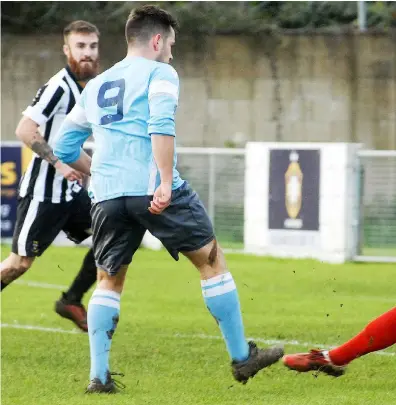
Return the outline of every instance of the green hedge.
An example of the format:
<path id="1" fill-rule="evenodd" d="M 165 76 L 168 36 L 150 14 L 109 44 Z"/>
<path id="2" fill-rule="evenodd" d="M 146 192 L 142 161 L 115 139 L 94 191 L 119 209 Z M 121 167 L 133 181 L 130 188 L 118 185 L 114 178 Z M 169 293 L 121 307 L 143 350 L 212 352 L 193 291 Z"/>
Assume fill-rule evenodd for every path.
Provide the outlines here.
<path id="1" fill-rule="evenodd" d="M 327 27 L 338 29 L 347 26 L 357 27 L 357 2 L 334 2 L 330 1 L 314 2 L 306 1 L 296 2 L 258 1 L 246 2 L 183 2 L 151 2 L 171 11 L 178 17 L 183 33 L 224 33 L 239 32 L 247 34 L 256 32 L 265 28 L 296 29 L 315 29 Z M 91 2 L 1 2 L 2 20 L 2 32 L 18 34 L 59 32 L 60 27 L 75 19 L 85 19 L 97 24 L 99 28 L 108 32 L 123 33 L 125 20 L 132 8 L 146 2 L 127 2 L 95 1 Z M 373 27 L 383 29 L 396 25 L 396 2 L 376 2 L 366 2 L 368 27 Z"/>

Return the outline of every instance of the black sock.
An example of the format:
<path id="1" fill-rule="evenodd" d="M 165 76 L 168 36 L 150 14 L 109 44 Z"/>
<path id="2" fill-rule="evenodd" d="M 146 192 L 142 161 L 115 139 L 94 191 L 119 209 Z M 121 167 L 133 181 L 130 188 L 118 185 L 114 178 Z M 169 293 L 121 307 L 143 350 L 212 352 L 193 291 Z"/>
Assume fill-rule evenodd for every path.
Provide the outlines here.
<path id="1" fill-rule="evenodd" d="M 97 270 L 92 248 L 88 252 L 85 257 L 81 268 L 74 280 L 68 291 L 63 296 L 68 300 L 77 302 L 81 302 L 83 296 L 91 287 L 95 282 L 97 278 Z"/>
<path id="2" fill-rule="evenodd" d="M 9 285 L 1 281 L 1 291 Z"/>

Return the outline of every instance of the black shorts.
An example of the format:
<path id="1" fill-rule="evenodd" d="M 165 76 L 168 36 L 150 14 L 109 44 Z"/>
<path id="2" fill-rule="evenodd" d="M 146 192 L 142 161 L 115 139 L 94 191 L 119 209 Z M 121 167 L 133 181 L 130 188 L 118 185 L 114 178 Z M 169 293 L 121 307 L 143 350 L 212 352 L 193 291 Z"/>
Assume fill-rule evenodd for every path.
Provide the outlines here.
<path id="1" fill-rule="evenodd" d="M 97 203 L 92 208 L 93 248 L 97 266 L 112 275 L 116 274 L 121 266 L 130 264 L 132 258 L 142 241 L 144 235 L 147 229 L 160 240 L 174 259 L 178 261 L 178 253 L 192 251 L 202 248 L 214 238 L 213 227 L 205 209 L 196 192 L 185 182 L 181 187 L 173 191 L 171 203 L 160 215 L 151 214 L 148 210 L 152 196 L 132 197 L 122 197 Z"/>
<path id="2" fill-rule="evenodd" d="M 13 237 L 12 252 L 21 256 L 33 257 L 41 255 L 51 244 L 62 229 L 69 239 L 76 243 L 80 243 L 91 236 L 91 218 L 90 213 L 91 205 L 91 200 L 86 190 L 82 189 L 71 201 L 62 203 L 40 202 L 33 200 L 29 197 L 20 198 L 18 202 L 16 223 Z"/>

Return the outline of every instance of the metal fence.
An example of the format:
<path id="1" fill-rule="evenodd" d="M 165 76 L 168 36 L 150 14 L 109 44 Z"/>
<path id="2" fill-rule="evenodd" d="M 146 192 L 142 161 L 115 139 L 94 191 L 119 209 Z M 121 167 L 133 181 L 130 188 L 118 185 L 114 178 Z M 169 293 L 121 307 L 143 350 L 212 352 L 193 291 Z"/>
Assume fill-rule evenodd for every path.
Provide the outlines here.
<path id="1" fill-rule="evenodd" d="M 219 240 L 223 247 L 231 249 L 243 249 L 244 215 L 244 195 L 245 149 L 195 148 L 178 148 L 178 168 L 183 178 L 187 179 L 200 196 L 203 201 L 214 224 L 215 230 Z M 360 242 L 359 251 L 355 259 L 361 261 L 396 261 L 396 151 L 363 150 L 358 153 L 361 165 L 361 203 Z"/>
<path id="2" fill-rule="evenodd" d="M 361 170 L 360 239 L 359 253 L 355 260 L 368 261 L 396 261 L 396 151 L 363 150 L 359 152 L 359 157 Z"/>
<path id="3" fill-rule="evenodd" d="M 213 222 L 217 238 L 224 248 L 243 249 L 244 211 L 244 187 L 245 165 L 245 149 L 199 148 L 178 148 L 178 169 L 182 177 L 188 181 L 197 192 L 204 203 L 209 215 Z"/>
<path id="4" fill-rule="evenodd" d="M 213 222 L 217 238 L 225 249 L 243 250 L 244 242 L 245 149 L 219 148 L 183 148 L 178 148 L 178 168 L 182 177 L 186 179 L 198 193 L 204 203 L 209 215 Z M 358 253 L 355 259 L 361 261 L 396 261 L 396 151 L 361 150 L 359 154 L 361 174 L 360 229 L 360 243 L 358 247 Z M 91 144 L 87 147 L 95 147 Z"/>

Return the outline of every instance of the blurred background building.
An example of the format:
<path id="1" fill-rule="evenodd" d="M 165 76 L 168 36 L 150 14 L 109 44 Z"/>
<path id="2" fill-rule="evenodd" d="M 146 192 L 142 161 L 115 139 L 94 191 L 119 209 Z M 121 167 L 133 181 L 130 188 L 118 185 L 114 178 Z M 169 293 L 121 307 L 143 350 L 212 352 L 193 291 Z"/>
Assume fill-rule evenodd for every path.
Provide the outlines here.
<path id="1" fill-rule="evenodd" d="M 243 146 L 246 141 L 343 141 L 363 143 L 367 148 L 382 149 L 396 149 L 396 2 L 287 2 L 266 1 L 260 2 L 160 2 L 161 6 L 172 11 L 178 16 L 181 26 L 174 55 L 174 64 L 181 78 L 181 96 L 177 120 L 179 144 L 185 146 Z M 29 104 L 39 87 L 64 65 L 62 28 L 73 19 L 86 19 L 96 24 L 101 31 L 101 65 L 104 70 L 123 57 L 126 49 L 123 33 L 125 21 L 131 9 L 142 2 L 2 2 L 2 119 L 1 123 L 2 139 L 14 140 L 14 131 L 22 110 Z M 359 15 L 359 3 L 363 6 Z"/>
<path id="2" fill-rule="evenodd" d="M 222 243 L 230 247 L 243 247 L 245 176 L 245 145 L 247 141 L 276 142 L 345 142 L 360 143 L 370 153 L 359 156 L 362 172 L 361 230 L 362 246 L 370 254 L 386 248 L 386 255 L 396 256 L 396 153 L 396 107 L 396 2 L 353 2 L 311 1 L 287 2 L 267 1 L 255 2 L 182 2 L 156 2 L 177 16 L 181 27 L 174 50 L 174 65 L 181 79 L 181 91 L 177 119 L 177 143 L 183 150 L 179 155 L 179 171 L 190 181 L 205 203 Z M 87 2 L 2 2 L 1 132 L 3 141 L 15 140 L 15 128 L 25 107 L 30 104 L 38 89 L 65 64 L 62 33 L 64 26 L 76 19 L 85 19 L 97 25 L 100 30 L 101 69 L 104 70 L 125 56 L 124 26 L 131 9 L 144 2 L 91 1 Z M 214 147 L 227 149 L 211 151 L 189 147 Z"/>

